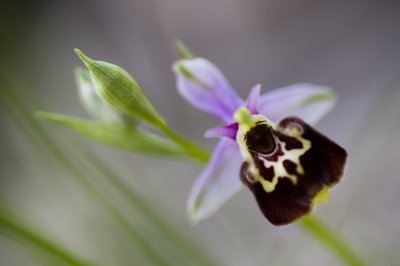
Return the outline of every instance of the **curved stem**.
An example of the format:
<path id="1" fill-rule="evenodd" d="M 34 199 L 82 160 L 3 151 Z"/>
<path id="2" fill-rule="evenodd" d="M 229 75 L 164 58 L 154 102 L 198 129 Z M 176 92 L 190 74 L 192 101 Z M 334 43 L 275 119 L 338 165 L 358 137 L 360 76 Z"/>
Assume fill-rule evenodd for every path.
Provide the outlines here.
<path id="1" fill-rule="evenodd" d="M 210 156 L 208 151 L 204 149 L 196 144 L 188 140 L 171 130 L 168 126 L 164 125 L 160 125 L 160 130 L 168 137 L 176 143 L 182 147 L 188 152 L 188 156 L 204 164 L 208 161 Z"/>
<path id="2" fill-rule="evenodd" d="M 343 262 L 343 265 L 352 266 L 361 266 L 365 265 L 355 252 L 347 245 L 343 239 L 342 239 L 334 232 L 323 222 L 319 219 L 314 216 L 308 216 L 299 221 L 299 225 L 312 236 L 322 244 L 328 249 L 339 259 Z"/>

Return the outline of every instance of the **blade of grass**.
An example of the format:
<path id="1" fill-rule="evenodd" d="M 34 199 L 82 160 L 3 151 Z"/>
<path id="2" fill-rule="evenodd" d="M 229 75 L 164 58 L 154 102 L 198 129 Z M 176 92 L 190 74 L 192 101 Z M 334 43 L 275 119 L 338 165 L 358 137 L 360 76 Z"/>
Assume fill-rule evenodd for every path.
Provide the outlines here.
<path id="1" fill-rule="evenodd" d="M 79 266 L 94 265 L 90 263 L 83 260 L 63 247 L 56 243 L 52 241 L 42 232 L 38 233 L 37 229 L 34 229 L 30 226 L 22 222 L 24 220 L 13 213 L 4 206 L 0 205 L 0 228 L 8 234 L 12 235 L 32 245 L 41 249 L 45 254 L 53 256 L 62 262 L 68 265 Z"/>

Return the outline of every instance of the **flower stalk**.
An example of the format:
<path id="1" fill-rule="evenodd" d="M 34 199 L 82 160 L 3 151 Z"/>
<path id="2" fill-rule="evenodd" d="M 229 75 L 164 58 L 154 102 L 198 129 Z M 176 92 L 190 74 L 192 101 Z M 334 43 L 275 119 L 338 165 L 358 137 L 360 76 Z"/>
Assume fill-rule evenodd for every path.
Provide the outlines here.
<path id="1" fill-rule="evenodd" d="M 188 157 L 197 161 L 203 164 L 207 163 L 210 157 L 209 152 L 202 148 L 196 144 L 186 139 L 175 132 L 167 126 L 163 125 L 159 127 L 159 128 L 164 134 L 187 151 L 187 153 Z"/>
<path id="2" fill-rule="evenodd" d="M 300 220 L 298 224 L 304 230 L 313 237 L 324 246 L 333 254 L 337 257 L 337 259 L 342 261 L 343 265 L 350 266 L 361 266 L 365 265 L 362 260 L 345 242 L 338 234 L 330 229 L 322 220 L 317 217 L 313 215 L 309 215 Z"/>

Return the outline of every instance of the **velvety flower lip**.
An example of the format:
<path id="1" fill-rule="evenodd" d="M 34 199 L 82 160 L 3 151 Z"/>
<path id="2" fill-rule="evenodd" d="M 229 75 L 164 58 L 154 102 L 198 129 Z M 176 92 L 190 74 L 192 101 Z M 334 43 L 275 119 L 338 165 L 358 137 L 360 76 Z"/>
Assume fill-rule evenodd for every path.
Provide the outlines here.
<path id="1" fill-rule="evenodd" d="M 241 168 L 240 175 L 242 181 L 253 193 L 264 216 L 274 225 L 282 225 L 290 223 L 309 213 L 315 204 L 322 202 L 328 198 L 328 189 L 340 181 L 348 153 L 344 149 L 327 138 L 300 119 L 295 117 L 289 117 L 282 120 L 277 126 L 273 127 L 267 119 L 261 115 L 252 115 L 248 109 L 242 108 L 235 113 L 239 126 L 237 137 L 237 141 L 241 149 L 242 156 L 244 161 Z"/>
<path id="2" fill-rule="evenodd" d="M 260 95 L 261 85 L 257 85 L 252 88 L 246 102 L 238 96 L 220 70 L 210 62 L 201 58 L 179 60 L 172 66 L 176 76 L 177 89 L 184 98 L 195 107 L 222 120 L 223 125 L 207 130 L 204 136 L 221 138 L 214 150 L 211 158 L 198 177 L 192 187 L 187 204 L 187 209 L 192 222 L 196 223 L 211 216 L 242 187 L 241 182 L 252 191 L 265 217 L 272 223 L 277 225 L 291 222 L 309 212 L 314 204 L 326 196 L 327 189 L 340 179 L 347 155 L 343 149 L 313 129 L 309 124 L 314 124 L 332 109 L 336 101 L 335 94 L 325 86 L 303 83 L 282 88 Z M 238 114 L 248 114 L 243 121 L 234 116 Z M 300 130 L 301 134 L 293 135 L 294 128 Z M 318 143 L 309 147 L 304 144 L 314 142 Z M 285 120 L 289 116 L 297 116 L 291 120 Z M 254 140 L 244 142 L 241 137 Z M 317 179 L 318 174 L 322 174 L 322 181 Z M 327 149 L 321 147 L 320 143 L 326 144 Z M 296 187 L 286 187 L 288 182 Z M 314 169 L 311 164 L 319 164 Z M 260 122 L 252 125 L 252 121 Z M 299 148 L 299 143 L 304 146 Z M 325 163 L 324 158 L 330 163 Z"/>

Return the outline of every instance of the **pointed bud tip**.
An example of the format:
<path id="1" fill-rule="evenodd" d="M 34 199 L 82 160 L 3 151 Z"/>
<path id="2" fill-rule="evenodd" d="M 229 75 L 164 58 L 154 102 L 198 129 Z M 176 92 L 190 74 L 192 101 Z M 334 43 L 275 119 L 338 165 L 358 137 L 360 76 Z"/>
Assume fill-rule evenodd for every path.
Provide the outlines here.
<path id="1" fill-rule="evenodd" d="M 34 117 L 41 120 L 51 120 L 51 113 L 44 111 L 37 111 L 34 113 Z"/>
<path id="2" fill-rule="evenodd" d="M 262 92 L 261 91 L 262 86 L 259 82 L 258 84 L 254 85 L 252 89 L 253 90 L 258 93 Z"/>
<path id="3" fill-rule="evenodd" d="M 76 48 L 75 47 L 74 51 L 82 61 L 87 67 L 92 64 L 93 60 L 86 56 L 83 52 Z"/>
<path id="4" fill-rule="evenodd" d="M 177 39 L 175 39 L 173 44 L 175 51 L 180 58 L 183 59 L 193 59 L 194 57 L 193 53 L 192 52 L 181 40 Z"/>
<path id="5" fill-rule="evenodd" d="M 40 119 L 42 119 L 43 115 L 43 111 L 37 111 L 34 113 L 34 117 Z"/>
<path id="6" fill-rule="evenodd" d="M 188 219 L 190 224 L 190 226 L 196 226 L 200 222 L 204 219 L 202 219 L 193 211 L 189 211 L 188 215 Z"/>

